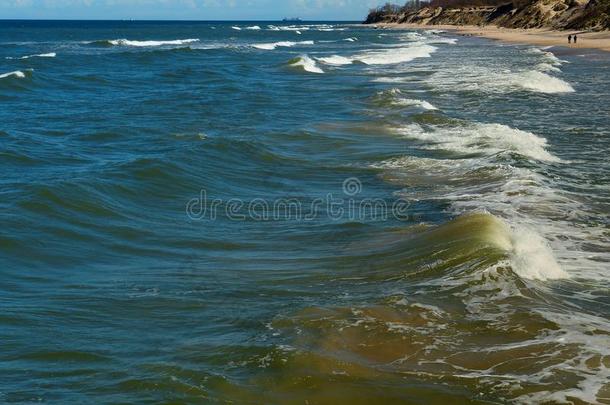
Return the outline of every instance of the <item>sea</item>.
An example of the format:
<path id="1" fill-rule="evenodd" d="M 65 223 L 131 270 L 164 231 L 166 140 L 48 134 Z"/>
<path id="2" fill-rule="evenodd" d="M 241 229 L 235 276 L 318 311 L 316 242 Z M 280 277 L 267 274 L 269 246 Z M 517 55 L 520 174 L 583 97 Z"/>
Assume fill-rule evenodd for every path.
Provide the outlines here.
<path id="1" fill-rule="evenodd" d="M 435 30 L 389 30 L 342 22 L 0 21 L 0 403 L 120 404 L 610 404 L 610 54 L 582 48 L 512 45 Z"/>

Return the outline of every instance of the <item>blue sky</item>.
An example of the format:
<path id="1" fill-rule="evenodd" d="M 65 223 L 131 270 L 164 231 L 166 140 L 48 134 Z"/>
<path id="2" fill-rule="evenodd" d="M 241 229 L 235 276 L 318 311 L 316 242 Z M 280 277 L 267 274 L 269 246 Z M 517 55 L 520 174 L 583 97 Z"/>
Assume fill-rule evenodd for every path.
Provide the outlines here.
<path id="1" fill-rule="evenodd" d="M 0 19 L 24 18 L 53 19 L 180 19 L 202 20 L 221 19 L 228 20 L 250 19 L 257 20 L 280 19 L 286 16 L 298 16 L 305 19 L 338 20 L 360 20 L 364 18 L 368 9 L 385 2 L 384 0 L 0 0 Z"/>

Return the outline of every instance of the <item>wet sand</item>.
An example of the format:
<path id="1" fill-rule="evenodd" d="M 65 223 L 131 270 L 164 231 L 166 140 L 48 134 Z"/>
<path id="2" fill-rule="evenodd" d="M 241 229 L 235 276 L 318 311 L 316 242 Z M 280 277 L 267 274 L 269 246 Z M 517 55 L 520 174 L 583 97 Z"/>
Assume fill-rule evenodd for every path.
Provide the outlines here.
<path id="1" fill-rule="evenodd" d="M 462 35 L 475 36 L 495 39 L 503 42 L 519 44 L 528 44 L 544 46 L 566 46 L 576 49 L 597 49 L 610 52 L 610 31 L 593 32 L 581 31 L 560 31 L 545 29 L 518 29 L 502 28 L 494 26 L 465 26 L 443 25 L 393 24 L 377 24 L 378 26 L 391 28 L 420 29 L 441 29 L 455 32 Z M 578 39 L 577 44 L 568 44 L 568 35 L 573 35 L 577 33 Z"/>

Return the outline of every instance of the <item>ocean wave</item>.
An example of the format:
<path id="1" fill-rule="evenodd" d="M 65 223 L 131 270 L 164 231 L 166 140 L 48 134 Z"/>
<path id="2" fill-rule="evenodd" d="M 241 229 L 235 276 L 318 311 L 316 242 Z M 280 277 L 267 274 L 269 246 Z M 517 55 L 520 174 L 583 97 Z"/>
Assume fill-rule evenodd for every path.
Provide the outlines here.
<path id="1" fill-rule="evenodd" d="M 261 27 L 257 25 L 253 25 L 255 26 L 251 26 L 244 28 L 247 30 L 261 30 Z"/>
<path id="2" fill-rule="evenodd" d="M 548 151 L 546 139 L 524 131 L 497 124 L 468 123 L 459 125 L 425 127 L 413 124 L 400 133 L 422 142 L 421 149 L 450 151 L 458 154 L 450 157 L 434 157 L 408 156 L 392 159 L 373 166 L 384 170 L 382 177 L 387 181 L 407 186 L 401 193 L 408 199 L 443 201 L 447 212 L 457 216 L 478 212 L 489 213 L 504 222 L 503 248 L 507 255 L 505 265 L 522 278 L 538 280 L 564 279 L 575 276 L 595 279 L 604 273 L 602 264 L 589 250 L 587 241 L 598 240 L 603 231 L 596 226 L 578 227 L 573 226 L 574 216 L 588 216 L 589 209 L 581 199 L 558 187 L 557 180 L 548 176 L 545 167 L 535 162 L 555 164 L 564 162 Z"/>
<path id="3" fill-rule="evenodd" d="M 556 72 L 561 72 L 561 69 L 558 67 L 552 64 L 548 63 L 541 63 L 537 65 L 536 64 L 536 69 L 543 72 L 547 72 L 551 71 Z"/>
<path id="4" fill-rule="evenodd" d="M 547 220 L 528 213 L 524 208 L 534 200 L 539 204 L 558 201 L 556 193 L 546 187 L 542 178 L 530 170 L 497 165 L 493 158 L 437 159 L 407 156 L 402 158 L 392 159 L 373 166 L 387 171 L 382 177 L 389 181 L 416 187 L 421 184 L 430 189 L 429 194 L 417 194 L 417 199 L 440 200 L 448 202 L 447 211 L 456 216 L 461 224 L 452 238 L 474 237 L 485 244 L 501 251 L 503 255 L 489 265 L 502 265 L 510 269 L 521 278 L 535 280 L 565 279 L 571 277 L 560 264 L 555 253 L 548 240 L 540 235 L 551 236 L 554 232 Z M 450 225 L 439 226 L 440 242 L 447 237 L 447 229 L 440 230 Z M 404 189 L 403 198 L 413 198 L 408 189 Z M 446 259 L 453 260 L 460 252 L 456 251 Z M 448 246 L 455 242 L 445 240 Z"/>
<path id="5" fill-rule="evenodd" d="M 96 41 L 91 44 L 110 46 L 117 46 L 140 47 L 156 47 L 163 46 L 180 45 L 184 45 L 199 42 L 199 39 L 190 39 L 168 40 L 162 40 L 158 41 L 152 40 L 141 41 L 124 39 L 115 39 L 117 40 L 112 40 Z"/>
<path id="6" fill-rule="evenodd" d="M 425 43 L 434 44 L 446 44 L 453 45 L 457 44 L 458 40 L 457 38 L 436 37 L 432 38 L 428 38 Z"/>
<path id="7" fill-rule="evenodd" d="M 537 70 L 525 70 L 519 71 L 503 70 L 496 68 L 467 65 L 460 65 L 450 70 L 442 70 L 435 73 L 427 80 L 432 86 L 445 91 L 469 91 L 487 93 L 504 93 L 516 91 L 525 91 L 550 94 L 572 93 L 576 90 L 567 82 L 559 78 Z"/>
<path id="8" fill-rule="evenodd" d="M 325 57 L 317 57 L 316 59 L 321 62 L 328 65 L 340 66 L 343 65 L 348 65 L 353 63 L 353 59 L 352 59 L 338 55 L 331 55 L 333 56 Z"/>
<path id="9" fill-rule="evenodd" d="M 266 43 L 256 44 L 252 45 L 252 47 L 263 50 L 274 50 L 279 47 L 292 47 L 300 45 L 313 45 L 315 41 L 303 41 L 299 42 L 285 41 L 279 41 L 281 42 L 270 43 Z"/>
<path id="10" fill-rule="evenodd" d="M 438 48 L 428 45 L 416 45 L 414 46 L 380 50 L 375 50 L 362 53 L 353 57 L 353 59 L 369 65 L 381 65 L 402 63 L 411 61 L 418 58 L 429 58 Z"/>
<path id="11" fill-rule="evenodd" d="M 235 26 L 230 27 L 234 30 L 241 31 L 242 29 L 241 27 Z"/>
<path id="12" fill-rule="evenodd" d="M 31 76 L 33 70 L 28 70 L 24 71 L 14 71 L 2 74 L 0 74 L 0 79 L 6 79 L 13 78 L 22 79 Z"/>
<path id="13" fill-rule="evenodd" d="M 372 81 L 378 83 L 405 83 L 412 80 L 408 77 L 377 77 L 372 80 Z"/>
<path id="14" fill-rule="evenodd" d="M 470 123 L 462 126 L 440 127 L 425 128 L 417 124 L 412 124 L 397 130 L 404 136 L 426 142 L 426 148 L 433 149 L 442 149 L 463 154 L 481 153 L 486 154 L 494 154 L 502 152 L 510 152 L 541 161 L 554 162 L 559 162 L 560 159 L 546 150 L 548 144 L 546 139 L 529 132 L 509 127 L 505 125 L 497 124 Z"/>
<path id="15" fill-rule="evenodd" d="M 316 63 L 313 59 L 306 55 L 304 55 L 289 61 L 289 65 L 293 67 L 297 67 L 311 73 L 321 74 L 325 73 Z"/>
<path id="16" fill-rule="evenodd" d="M 319 57 L 318 60 L 326 64 L 339 66 L 351 64 L 355 62 L 360 62 L 369 65 L 379 65 L 396 64 L 411 61 L 418 58 L 426 58 L 431 56 L 435 52 L 437 48 L 429 45 L 415 45 L 417 46 L 395 48 L 380 50 L 374 50 L 354 55 L 348 57 L 339 55 L 334 55 L 327 57 Z"/>
<path id="17" fill-rule="evenodd" d="M 377 93 L 376 97 L 376 101 L 383 106 L 385 105 L 401 107 L 406 106 L 414 106 L 422 108 L 426 110 L 437 110 L 437 108 L 430 103 L 426 101 L 417 99 L 413 99 L 405 97 L 400 89 L 394 88 Z"/>
<path id="18" fill-rule="evenodd" d="M 548 242 L 534 230 L 534 228 L 523 225 L 516 225 L 511 230 L 511 241 L 510 260 L 511 268 L 521 277 L 529 279 L 545 280 L 562 279 L 569 278 L 569 275 L 559 265 Z"/>
<path id="19" fill-rule="evenodd" d="M 413 99 L 403 98 L 398 98 L 394 103 L 395 105 L 404 106 L 416 106 L 422 108 L 426 110 L 437 110 L 438 108 L 428 102 L 424 100 Z"/>
<path id="20" fill-rule="evenodd" d="M 51 53 L 38 54 L 19 57 L 6 57 L 6 59 L 12 60 L 17 59 L 21 59 L 21 60 L 33 58 L 53 58 L 57 57 L 55 52 L 51 52 Z"/>
<path id="21" fill-rule="evenodd" d="M 272 31 L 291 31 L 295 32 L 300 31 L 307 31 L 311 29 L 307 26 L 280 26 L 270 25 L 269 24 L 268 29 Z"/>
<path id="22" fill-rule="evenodd" d="M 571 85 L 563 80 L 538 71 L 529 71 L 514 76 L 512 79 L 514 84 L 520 86 L 525 89 L 543 93 L 570 93 L 575 91 Z"/>

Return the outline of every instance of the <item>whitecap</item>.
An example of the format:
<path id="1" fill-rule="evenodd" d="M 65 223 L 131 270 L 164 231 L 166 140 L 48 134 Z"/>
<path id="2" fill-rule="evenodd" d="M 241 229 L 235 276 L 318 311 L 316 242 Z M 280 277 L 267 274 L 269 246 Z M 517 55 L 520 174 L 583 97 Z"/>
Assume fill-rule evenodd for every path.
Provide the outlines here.
<path id="1" fill-rule="evenodd" d="M 119 46 L 144 47 L 153 47 L 171 45 L 181 45 L 199 42 L 199 39 L 189 39 L 169 40 L 153 41 L 155 40 L 139 41 L 123 39 L 118 39 L 116 40 L 111 40 L 108 42 L 112 45 Z"/>
<path id="2" fill-rule="evenodd" d="M 412 61 L 417 58 L 429 58 L 438 48 L 428 45 L 416 45 L 416 46 L 370 51 L 354 56 L 354 59 L 369 65 L 377 65 L 394 64 Z"/>
<path id="3" fill-rule="evenodd" d="M 540 161 L 557 162 L 561 160 L 546 150 L 547 140 L 532 133 L 512 128 L 507 125 L 477 123 L 454 127 L 433 127 L 426 129 L 416 124 L 407 125 L 397 131 L 407 137 L 427 142 L 426 149 L 442 149 L 464 154 L 481 153 L 489 155 L 501 152 L 513 152 Z"/>
<path id="4" fill-rule="evenodd" d="M 325 64 L 330 65 L 338 66 L 352 64 L 353 60 L 349 58 L 337 55 L 331 55 L 333 56 L 325 57 L 321 57 L 315 58 L 319 61 Z"/>
<path id="5" fill-rule="evenodd" d="M 531 279 L 545 280 L 558 279 L 564 279 L 569 277 L 567 273 L 561 268 L 556 259 L 551 248 L 546 240 L 534 231 L 534 229 L 523 225 L 513 227 L 511 234 L 511 241 L 512 247 L 510 254 L 511 268 L 521 277 Z"/>
<path id="6" fill-rule="evenodd" d="M 23 56 L 18 58 L 12 57 L 8 57 L 5 59 L 11 59 L 9 60 L 16 59 L 21 59 L 40 58 L 52 58 L 56 57 L 56 53 L 55 52 L 51 52 L 51 53 L 38 54 L 32 55 Z"/>
<path id="7" fill-rule="evenodd" d="M 573 87 L 568 83 L 560 79 L 538 71 L 529 71 L 513 77 L 514 83 L 528 90 L 544 93 L 567 93 L 575 91 Z"/>
<path id="8" fill-rule="evenodd" d="M 430 103 L 424 100 L 413 99 L 403 98 L 398 98 L 393 102 L 395 105 L 412 106 L 416 106 L 422 108 L 426 110 L 436 110 L 439 109 Z"/>
<path id="9" fill-rule="evenodd" d="M 252 47 L 263 50 L 274 50 L 278 47 L 293 47 L 299 45 L 313 45 L 315 41 L 303 41 L 299 42 L 285 41 L 279 41 L 281 42 L 270 43 L 266 43 L 256 44 L 252 45 Z"/>
<path id="10" fill-rule="evenodd" d="M 505 93 L 513 91 L 526 91 L 550 94 L 575 92 L 574 88 L 567 82 L 557 77 L 544 73 L 540 70 L 556 71 L 556 66 L 548 64 L 537 66 L 539 70 L 532 70 L 513 71 L 496 67 L 489 67 L 475 66 L 468 64 L 459 64 L 450 69 L 439 70 L 427 79 L 430 84 L 445 91 L 473 91 L 487 93 Z"/>
<path id="11" fill-rule="evenodd" d="M 255 26 L 251 26 L 244 28 L 247 30 L 261 30 L 261 27 L 257 25 L 253 25 Z"/>
<path id="12" fill-rule="evenodd" d="M 306 55 L 303 55 L 292 62 L 289 66 L 300 67 L 306 71 L 312 73 L 323 74 L 324 72 L 316 63 L 313 59 Z"/>
<path id="13" fill-rule="evenodd" d="M 12 77 L 21 78 L 25 78 L 26 76 L 24 72 L 20 71 L 11 71 L 13 72 L 3 73 L 5 74 L 0 74 L 0 79 Z"/>

